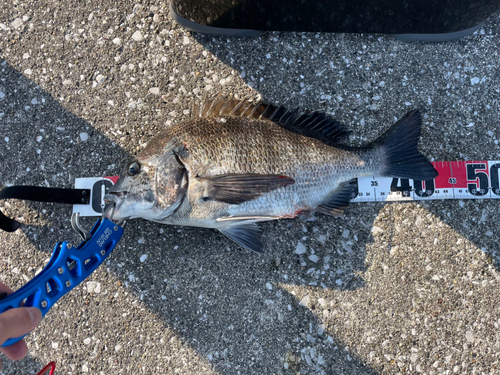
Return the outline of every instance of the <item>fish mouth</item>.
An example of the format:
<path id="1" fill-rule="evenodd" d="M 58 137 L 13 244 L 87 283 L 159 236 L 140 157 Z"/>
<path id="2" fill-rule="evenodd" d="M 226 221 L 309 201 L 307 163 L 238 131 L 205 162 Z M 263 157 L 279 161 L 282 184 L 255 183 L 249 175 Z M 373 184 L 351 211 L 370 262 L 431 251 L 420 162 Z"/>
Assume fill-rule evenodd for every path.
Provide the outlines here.
<path id="1" fill-rule="evenodd" d="M 124 201 L 127 194 L 127 191 L 122 191 L 118 192 L 112 192 L 107 194 L 102 198 L 105 203 L 105 207 L 103 212 L 103 216 L 112 220 L 119 209 L 119 208 Z M 127 219 L 130 217 L 118 217 L 118 219 L 122 221 Z"/>
<path id="2" fill-rule="evenodd" d="M 103 197 L 104 202 L 107 204 L 109 204 L 114 203 L 115 205 L 125 198 L 127 194 L 127 192 L 125 191 L 121 191 L 119 192 L 111 192 L 107 194 Z"/>

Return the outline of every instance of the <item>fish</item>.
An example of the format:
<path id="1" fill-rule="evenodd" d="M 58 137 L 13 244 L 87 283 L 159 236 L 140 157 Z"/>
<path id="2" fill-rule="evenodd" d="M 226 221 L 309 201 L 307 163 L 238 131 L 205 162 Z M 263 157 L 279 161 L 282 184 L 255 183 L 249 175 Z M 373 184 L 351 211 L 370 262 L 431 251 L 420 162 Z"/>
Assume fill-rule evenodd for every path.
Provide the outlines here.
<path id="1" fill-rule="evenodd" d="M 103 199 L 113 208 L 113 218 L 121 220 L 140 218 L 165 224 L 217 229 L 242 247 L 262 254 L 264 246 L 257 222 L 289 218 L 315 212 L 335 216 L 341 216 L 356 192 L 356 182 L 358 177 L 375 175 L 429 181 L 438 175 L 432 164 L 417 150 L 421 131 L 421 116 L 418 110 L 408 112 L 382 135 L 367 145 L 360 147 L 345 146 L 349 131 L 328 115 L 320 112 L 301 113 L 261 102 L 218 97 L 204 100 L 201 105 L 193 107 L 191 119 L 172 125 L 158 133 L 134 159 L 127 163 L 119 179 Z"/>

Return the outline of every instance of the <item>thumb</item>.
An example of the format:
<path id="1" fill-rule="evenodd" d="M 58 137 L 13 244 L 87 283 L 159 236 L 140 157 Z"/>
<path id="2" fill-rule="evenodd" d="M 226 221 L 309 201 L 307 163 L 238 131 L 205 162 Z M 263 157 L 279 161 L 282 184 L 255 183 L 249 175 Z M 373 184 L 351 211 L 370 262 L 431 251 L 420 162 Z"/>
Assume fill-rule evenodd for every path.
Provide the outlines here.
<path id="1" fill-rule="evenodd" d="M 25 335 L 36 327 L 40 322 L 42 318 L 42 313 L 37 307 L 21 307 L 19 308 L 15 308 L 8 310 L 0 315 L 0 345 L 10 338 L 16 338 Z"/>

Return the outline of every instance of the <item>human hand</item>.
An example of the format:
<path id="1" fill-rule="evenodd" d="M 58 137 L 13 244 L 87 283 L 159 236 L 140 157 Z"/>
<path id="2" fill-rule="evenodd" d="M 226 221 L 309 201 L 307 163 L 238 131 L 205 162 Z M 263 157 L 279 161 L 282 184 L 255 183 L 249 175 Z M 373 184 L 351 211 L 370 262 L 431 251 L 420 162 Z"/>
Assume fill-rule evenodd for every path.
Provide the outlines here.
<path id="1" fill-rule="evenodd" d="M 6 311 L 0 315 L 0 345 L 1 345 L 10 338 L 20 337 L 34 329 L 40 322 L 42 318 L 42 313 L 37 307 L 21 307 L 19 308 L 14 308 Z M 18 360 L 23 358 L 27 354 L 28 350 L 27 346 L 23 339 L 7 347 L 0 348 L 0 351 L 11 360 Z M 13 291 L 7 286 L 0 282 L 0 293 L 4 293 L 11 294 Z M 2 366 L 0 361 L 0 371 Z"/>

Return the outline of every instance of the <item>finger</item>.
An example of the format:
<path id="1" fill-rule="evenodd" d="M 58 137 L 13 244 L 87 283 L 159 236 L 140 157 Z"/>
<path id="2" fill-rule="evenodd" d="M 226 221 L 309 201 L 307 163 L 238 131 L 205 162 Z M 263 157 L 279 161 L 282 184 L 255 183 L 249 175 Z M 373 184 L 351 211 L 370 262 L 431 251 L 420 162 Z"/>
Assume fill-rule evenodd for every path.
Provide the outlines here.
<path id="1" fill-rule="evenodd" d="M 5 354 L 5 356 L 11 360 L 19 360 L 25 357 L 28 351 L 28 348 L 24 340 L 21 340 L 7 347 L 1 348 L 0 349 L 1 352 Z"/>
<path id="2" fill-rule="evenodd" d="M 6 292 L 7 294 L 11 294 L 13 291 L 7 286 L 1 282 L 0 283 L 0 293 Z"/>
<path id="3" fill-rule="evenodd" d="M 16 338 L 24 335 L 34 329 L 38 325 L 42 318 L 42 313 L 37 307 L 21 307 L 19 308 L 14 308 L 6 311 L 0 315 L 0 345 L 10 338 Z"/>

